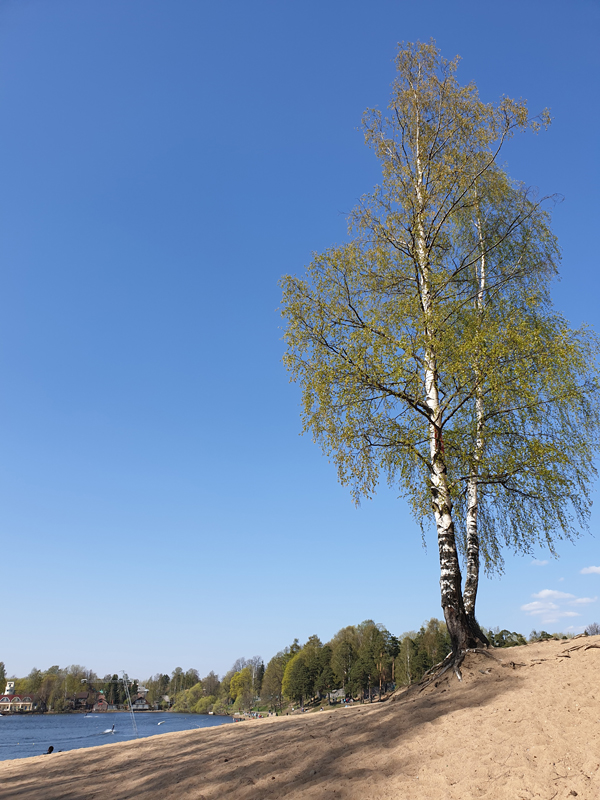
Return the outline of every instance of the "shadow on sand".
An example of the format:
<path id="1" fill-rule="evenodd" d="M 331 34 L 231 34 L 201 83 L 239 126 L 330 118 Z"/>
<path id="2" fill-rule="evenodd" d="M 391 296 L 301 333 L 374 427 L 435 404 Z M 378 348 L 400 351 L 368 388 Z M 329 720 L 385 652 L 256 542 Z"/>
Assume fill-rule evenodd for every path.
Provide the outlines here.
<path id="1" fill-rule="evenodd" d="M 323 800 L 344 797 L 352 781 L 375 783 L 386 778 L 386 770 L 372 763 L 393 748 L 393 774 L 416 775 L 420 742 L 434 726 L 444 726 L 448 712 L 471 708 L 474 714 L 486 714 L 494 700 L 519 679 L 519 672 L 475 654 L 464 664 L 462 685 L 452 675 L 421 693 L 415 688 L 393 702 L 367 704 L 346 710 L 327 711 L 264 722 L 255 722 L 164 735 L 148 739 L 14 762 L 2 776 L 2 800 L 70 800 L 143 798 L 147 800 L 205 800 L 228 797 L 238 800 L 286 797 L 308 793 Z"/>

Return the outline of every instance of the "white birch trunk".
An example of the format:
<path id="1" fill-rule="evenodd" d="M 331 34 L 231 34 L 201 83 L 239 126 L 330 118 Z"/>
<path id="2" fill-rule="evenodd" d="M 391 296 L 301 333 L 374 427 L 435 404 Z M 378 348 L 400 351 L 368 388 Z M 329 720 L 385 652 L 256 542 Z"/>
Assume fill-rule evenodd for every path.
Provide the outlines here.
<path id="1" fill-rule="evenodd" d="M 425 190 L 423 184 L 423 170 L 420 150 L 419 127 L 417 120 L 416 143 L 416 191 L 418 206 L 416 225 L 417 256 L 420 279 L 420 295 L 424 318 L 426 342 L 425 363 L 425 379 L 426 403 L 429 409 L 429 431 L 431 466 L 430 488 L 437 530 L 440 564 L 440 580 L 441 602 L 452 643 L 453 650 L 456 654 L 477 644 L 469 634 L 469 626 L 462 599 L 462 580 L 456 544 L 452 514 L 452 507 L 443 448 L 437 367 L 432 331 L 431 271 L 423 222 L 425 203 Z"/>
<path id="2" fill-rule="evenodd" d="M 476 442 L 471 475 L 468 481 L 466 522 L 467 536 L 467 572 L 463 597 L 466 612 L 473 620 L 475 616 L 475 606 L 478 587 L 480 567 L 478 521 L 478 471 L 483 449 L 483 420 L 484 412 L 481 386 L 477 384 L 475 400 L 476 422 Z M 477 313 L 481 321 L 483 313 L 486 287 L 486 264 L 483 234 L 479 206 L 476 204 L 476 225 L 478 234 L 480 253 L 479 283 L 476 302 Z"/>

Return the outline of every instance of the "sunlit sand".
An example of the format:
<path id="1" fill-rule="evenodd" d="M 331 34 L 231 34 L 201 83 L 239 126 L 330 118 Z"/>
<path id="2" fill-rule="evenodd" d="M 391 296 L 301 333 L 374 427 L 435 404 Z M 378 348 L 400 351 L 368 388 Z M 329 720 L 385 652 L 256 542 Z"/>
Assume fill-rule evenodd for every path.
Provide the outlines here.
<path id="1" fill-rule="evenodd" d="M 215 728 L 167 734 L 143 740 L 0 763 L 0 795 L 3 800 L 48 800 L 58 798 L 120 800 L 127 798 L 193 800 L 284 798 L 347 799 L 468 800 L 472 798 L 578 798 L 589 800 L 600 797 L 600 636 L 564 641 L 548 641 L 522 647 L 494 650 L 491 657 L 470 654 L 464 663 L 462 684 L 449 675 L 420 693 L 416 688 L 385 703 L 278 718 L 268 718 Z"/>

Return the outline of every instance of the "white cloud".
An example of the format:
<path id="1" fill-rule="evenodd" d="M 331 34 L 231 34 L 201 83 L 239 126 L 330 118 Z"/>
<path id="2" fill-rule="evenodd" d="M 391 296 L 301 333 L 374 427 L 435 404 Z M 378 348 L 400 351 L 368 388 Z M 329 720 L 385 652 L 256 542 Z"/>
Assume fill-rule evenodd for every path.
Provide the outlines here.
<path id="1" fill-rule="evenodd" d="M 532 594 L 533 601 L 526 603 L 520 607 L 521 611 L 530 616 L 536 617 L 540 624 L 547 626 L 551 624 L 559 624 L 561 620 L 565 620 L 582 616 L 580 612 L 574 609 L 588 610 L 589 605 L 599 600 L 598 596 L 590 597 L 578 597 L 570 593 L 547 588 Z M 599 569 L 594 567 L 589 569 Z"/>
<path id="2" fill-rule="evenodd" d="M 551 602 L 545 602 L 535 601 L 521 606 L 521 610 L 531 615 L 542 614 L 546 613 L 552 610 L 556 610 L 560 607 Z"/>
<path id="3" fill-rule="evenodd" d="M 531 595 L 535 598 L 542 600 L 548 600 L 571 599 L 575 597 L 574 595 L 568 593 L 562 592 L 556 590 L 544 589 L 538 593 Z"/>
<path id="4" fill-rule="evenodd" d="M 551 613 L 551 615 L 542 619 L 542 623 L 554 623 L 558 622 L 562 618 L 567 618 L 580 616 L 580 614 L 576 612 L 568 611 L 559 611 L 555 613 Z"/>
<path id="5" fill-rule="evenodd" d="M 564 577 L 560 577 L 558 580 L 558 582 L 562 582 L 564 581 Z"/>
<path id="6" fill-rule="evenodd" d="M 588 566 L 590 567 L 586 567 L 581 570 L 581 574 L 600 574 L 600 566 Z"/>
<path id="7" fill-rule="evenodd" d="M 548 564 L 550 562 L 547 560 L 539 560 L 534 558 L 531 563 L 532 565 L 539 566 L 544 566 Z"/>
<path id="8" fill-rule="evenodd" d="M 542 624 L 558 623 L 562 619 L 581 616 L 579 612 L 572 610 L 567 610 L 566 606 L 584 607 L 594 602 L 599 598 L 581 597 L 579 598 L 572 594 L 551 589 L 544 589 L 532 595 L 534 600 L 521 606 L 521 611 L 531 616 L 539 617 Z"/>

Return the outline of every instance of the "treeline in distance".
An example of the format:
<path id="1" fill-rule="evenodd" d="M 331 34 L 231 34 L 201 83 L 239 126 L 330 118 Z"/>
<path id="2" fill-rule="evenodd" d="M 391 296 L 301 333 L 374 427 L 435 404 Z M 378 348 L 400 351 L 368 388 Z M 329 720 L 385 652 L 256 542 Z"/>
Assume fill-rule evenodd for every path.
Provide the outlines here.
<path id="1" fill-rule="evenodd" d="M 266 666 L 260 656 L 238 659 L 222 679 L 213 671 L 201 678 L 197 670 L 177 667 L 170 675 L 159 673 L 143 682 L 147 701 L 152 708 L 191 713 L 231 714 L 257 708 L 282 713 L 288 703 L 302 706 L 311 702 L 327 699 L 331 702 L 347 698 L 365 701 L 380 699 L 394 689 L 418 682 L 429 669 L 443 660 L 451 650 L 450 636 L 444 623 L 432 617 L 416 632 L 408 632 L 398 637 L 390 633 L 385 627 L 370 620 L 343 628 L 325 645 L 315 634 L 302 645 L 296 639 L 270 659 Z M 15 678 L 15 692 L 36 695 L 39 709 L 60 712 L 86 707 L 85 702 L 78 705 L 77 698 L 88 692 L 88 707 L 102 691 L 108 703 L 119 708 L 127 707 L 127 694 L 123 678 L 114 673 L 101 678 L 92 671 L 77 664 L 64 668 L 53 666 L 44 671 L 35 668 L 24 678 Z M 522 634 L 496 628 L 486 632 L 493 647 L 510 647 L 528 643 Z M 552 634 L 533 630 L 528 641 L 558 637 L 569 638 L 564 634 Z M 142 684 L 135 680 L 127 682 L 130 696 L 135 699 Z M 600 633 L 600 626 L 593 622 L 585 631 L 591 635 Z M 0 684 L 6 681 L 5 665 L 0 661 Z"/>

